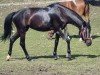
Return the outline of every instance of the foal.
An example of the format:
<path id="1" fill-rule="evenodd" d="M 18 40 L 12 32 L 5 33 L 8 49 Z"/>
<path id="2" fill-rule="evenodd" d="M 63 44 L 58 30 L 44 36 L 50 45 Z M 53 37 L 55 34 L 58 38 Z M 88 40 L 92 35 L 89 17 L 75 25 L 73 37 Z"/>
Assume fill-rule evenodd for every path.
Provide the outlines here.
<path id="1" fill-rule="evenodd" d="M 27 60 L 31 60 L 31 59 L 26 49 L 25 42 L 25 37 L 26 33 L 30 27 L 31 28 L 39 31 L 47 31 L 54 30 L 55 34 L 56 32 L 56 36 L 54 50 L 53 54 L 56 59 L 57 59 L 58 55 L 57 57 L 57 48 L 59 40 L 60 35 L 67 43 L 68 50 L 67 48 L 68 56 L 69 61 L 71 58 L 70 41 L 70 40 L 67 35 L 66 35 L 61 31 L 67 26 L 65 25 L 69 23 L 71 24 L 75 24 L 77 28 L 78 27 L 81 31 L 81 33 L 80 34 L 87 46 L 90 46 L 92 44 L 92 40 L 89 38 L 91 38 L 90 35 L 89 28 L 91 28 L 86 25 L 87 24 L 78 14 L 71 10 L 57 3 L 53 4 L 52 4 L 47 7 L 43 8 L 28 8 L 24 9 L 14 12 L 10 13 L 5 19 L 4 26 L 4 33 L 2 37 L 2 40 L 7 40 L 5 39 L 10 38 L 9 50 L 8 53 L 7 60 L 9 60 L 11 56 L 12 52 L 13 43 L 19 38 L 20 38 L 20 45 L 22 48 L 24 52 L 27 59 Z M 17 30 L 15 34 L 12 36 L 11 37 L 12 26 L 12 22 L 14 23 Z"/>

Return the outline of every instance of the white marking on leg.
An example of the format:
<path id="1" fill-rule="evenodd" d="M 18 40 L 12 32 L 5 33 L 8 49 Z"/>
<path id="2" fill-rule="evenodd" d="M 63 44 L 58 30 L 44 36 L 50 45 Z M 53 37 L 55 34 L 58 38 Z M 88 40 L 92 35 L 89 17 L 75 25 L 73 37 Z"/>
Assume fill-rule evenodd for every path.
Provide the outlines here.
<path id="1" fill-rule="evenodd" d="M 6 60 L 9 61 L 11 57 L 12 56 L 8 55 L 7 56 Z"/>
<path id="2" fill-rule="evenodd" d="M 82 41 L 82 38 L 79 38 L 79 41 Z"/>

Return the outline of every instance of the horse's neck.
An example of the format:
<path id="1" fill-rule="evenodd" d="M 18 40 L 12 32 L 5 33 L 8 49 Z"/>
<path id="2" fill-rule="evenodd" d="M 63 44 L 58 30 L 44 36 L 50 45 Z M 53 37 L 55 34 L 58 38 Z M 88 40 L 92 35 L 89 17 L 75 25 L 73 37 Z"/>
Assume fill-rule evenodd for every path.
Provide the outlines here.
<path id="1" fill-rule="evenodd" d="M 79 28 L 83 27 L 81 26 L 84 25 L 84 21 L 78 14 L 71 10 L 67 8 L 62 6 L 63 5 L 59 5 L 58 7 L 61 12 L 62 13 L 64 13 L 64 17 L 67 18 L 68 21 L 69 19 L 68 23 L 73 24 L 77 27 Z M 59 8 L 59 7 L 60 7 L 61 8 Z M 68 19 L 68 17 L 69 17 L 69 18 Z"/>

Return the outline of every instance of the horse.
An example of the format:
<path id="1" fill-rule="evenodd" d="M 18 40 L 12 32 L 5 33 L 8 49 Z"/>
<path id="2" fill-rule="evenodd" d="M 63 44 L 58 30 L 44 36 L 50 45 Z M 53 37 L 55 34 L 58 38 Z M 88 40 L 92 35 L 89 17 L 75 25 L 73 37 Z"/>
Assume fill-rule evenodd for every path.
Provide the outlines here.
<path id="1" fill-rule="evenodd" d="M 87 1 L 85 0 L 60 0 L 59 4 L 60 4 L 74 11 L 78 14 L 86 21 L 88 25 L 90 25 L 89 12 L 89 5 Z M 48 32 L 48 39 L 52 39 L 52 38 L 54 34 L 54 32 L 52 30 Z M 67 34 L 69 34 L 67 30 L 67 27 L 65 27 L 64 32 Z M 81 41 L 81 37 L 79 35 L 80 39 Z M 80 34 L 80 29 L 79 32 Z"/>
<path id="2" fill-rule="evenodd" d="M 9 38 L 10 38 L 10 42 L 9 46 L 8 55 L 6 59 L 6 60 L 10 60 L 10 59 L 12 52 L 12 48 L 15 41 L 19 38 L 20 38 L 20 46 L 21 46 L 23 51 L 25 55 L 27 60 L 31 60 L 31 58 L 28 53 L 25 45 L 25 38 L 26 32 L 27 32 L 29 28 L 39 31 L 43 32 L 53 30 L 56 35 L 55 43 L 54 48 L 53 57 L 57 59 L 58 55 L 57 57 L 57 48 L 59 41 L 59 37 L 62 37 L 67 43 L 68 50 L 67 48 L 68 57 L 69 61 L 71 58 L 70 41 L 69 36 L 63 33 L 62 30 L 63 29 L 66 27 L 66 24 L 73 24 L 81 30 L 80 35 L 82 38 L 84 42 L 87 46 L 89 46 L 93 43 L 92 42 L 90 35 L 90 26 L 87 26 L 87 23 L 76 13 L 68 8 L 67 8 L 63 6 L 58 3 L 53 3 L 55 4 L 52 4 L 46 7 L 42 8 L 26 8 L 16 11 L 13 12 L 7 15 L 6 19 L 5 17 L 4 26 L 4 33 L 1 37 L 2 42 L 3 41 L 5 41 Z M 11 37 L 12 27 L 12 21 L 14 25 L 15 24 L 16 29 L 16 33 L 12 36 Z"/>

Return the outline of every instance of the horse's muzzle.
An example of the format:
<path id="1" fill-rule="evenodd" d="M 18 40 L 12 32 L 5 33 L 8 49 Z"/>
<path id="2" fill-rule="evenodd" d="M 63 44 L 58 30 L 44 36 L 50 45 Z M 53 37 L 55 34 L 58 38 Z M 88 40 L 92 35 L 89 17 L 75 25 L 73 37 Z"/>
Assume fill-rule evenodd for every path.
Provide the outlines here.
<path id="1" fill-rule="evenodd" d="M 87 46 L 91 46 L 92 42 L 92 39 L 87 39 L 85 42 Z"/>

